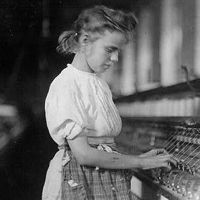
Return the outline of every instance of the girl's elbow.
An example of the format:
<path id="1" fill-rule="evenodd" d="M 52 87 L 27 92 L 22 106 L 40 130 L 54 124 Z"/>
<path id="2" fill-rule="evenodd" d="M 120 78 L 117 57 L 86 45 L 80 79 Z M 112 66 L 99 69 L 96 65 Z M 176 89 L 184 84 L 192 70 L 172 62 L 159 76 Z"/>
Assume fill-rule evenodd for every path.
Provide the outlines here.
<path id="1" fill-rule="evenodd" d="M 80 156 L 76 157 L 77 162 L 81 165 L 86 165 L 86 161 L 84 157 L 85 156 Z"/>
<path id="2" fill-rule="evenodd" d="M 90 165 L 90 161 L 91 162 L 89 158 L 90 156 L 87 154 L 82 152 L 82 153 L 76 156 L 76 158 L 77 162 L 81 165 Z"/>

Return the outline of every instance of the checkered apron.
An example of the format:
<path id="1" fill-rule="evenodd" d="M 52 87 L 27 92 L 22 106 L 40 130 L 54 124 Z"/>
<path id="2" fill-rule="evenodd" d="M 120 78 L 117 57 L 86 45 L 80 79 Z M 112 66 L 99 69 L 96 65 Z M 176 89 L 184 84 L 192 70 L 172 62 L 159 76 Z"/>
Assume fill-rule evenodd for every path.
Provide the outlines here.
<path id="1" fill-rule="evenodd" d="M 131 174 L 130 170 L 114 169 L 103 169 L 95 167 L 85 166 L 79 165 L 72 153 L 69 147 L 66 151 L 70 157 L 70 161 L 63 167 L 62 193 L 62 200 L 134 200 L 135 198 L 130 190 L 130 184 Z M 107 150 L 102 147 L 101 150 Z"/>

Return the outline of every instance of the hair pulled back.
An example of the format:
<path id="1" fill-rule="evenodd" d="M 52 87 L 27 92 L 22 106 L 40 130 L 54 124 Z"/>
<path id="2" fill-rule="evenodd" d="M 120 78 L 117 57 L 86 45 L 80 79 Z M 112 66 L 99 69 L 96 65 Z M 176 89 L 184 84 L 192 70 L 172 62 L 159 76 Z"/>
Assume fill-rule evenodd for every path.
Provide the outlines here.
<path id="1" fill-rule="evenodd" d="M 84 31 L 88 33 L 104 33 L 105 30 L 116 31 L 122 32 L 126 36 L 135 29 L 137 22 L 137 20 L 134 14 L 130 12 L 126 13 L 120 10 L 115 10 L 102 5 L 100 5 L 87 9 L 83 10 L 80 14 L 77 19 L 73 24 L 71 30 L 67 31 L 65 31 L 59 36 L 58 43 L 57 51 L 60 53 L 65 55 L 69 53 L 76 53 L 79 48 L 79 38 L 82 32 Z"/>

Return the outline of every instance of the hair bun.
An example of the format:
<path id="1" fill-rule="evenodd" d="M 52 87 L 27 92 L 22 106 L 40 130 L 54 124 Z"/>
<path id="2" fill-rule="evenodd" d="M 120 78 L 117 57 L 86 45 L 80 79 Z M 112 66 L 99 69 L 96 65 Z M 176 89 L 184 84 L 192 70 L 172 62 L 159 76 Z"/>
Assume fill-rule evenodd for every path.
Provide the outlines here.
<path id="1" fill-rule="evenodd" d="M 74 53 L 74 48 L 75 38 L 77 35 L 77 33 L 75 31 L 71 30 L 69 31 L 65 31 L 62 33 L 61 34 L 58 39 L 58 44 L 57 51 L 62 54 L 73 53 Z"/>

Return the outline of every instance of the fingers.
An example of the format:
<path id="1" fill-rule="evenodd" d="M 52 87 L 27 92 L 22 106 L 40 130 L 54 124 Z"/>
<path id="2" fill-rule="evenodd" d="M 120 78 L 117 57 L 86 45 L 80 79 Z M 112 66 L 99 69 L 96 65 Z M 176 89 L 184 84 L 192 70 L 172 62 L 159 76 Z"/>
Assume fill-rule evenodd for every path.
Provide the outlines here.
<path id="1" fill-rule="evenodd" d="M 172 156 L 174 155 L 167 154 L 169 155 L 165 155 L 161 156 L 164 158 L 162 158 L 163 160 L 163 167 L 165 167 L 169 169 L 170 169 L 175 166 L 177 166 L 177 160 Z"/>
<path id="2" fill-rule="evenodd" d="M 177 166 L 177 160 L 172 156 L 170 160 L 171 164 L 172 162 L 174 166 Z"/>
<path id="3" fill-rule="evenodd" d="M 146 153 L 148 155 L 152 155 L 153 156 L 163 154 L 168 154 L 168 153 L 164 148 L 161 148 L 157 149 L 153 149 Z"/>
<path id="4" fill-rule="evenodd" d="M 168 154 L 168 153 L 164 148 L 162 149 L 156 149 L 157 153 L 157 155 L 162 154 Z"/>
<path id="5" fill-rule="evenodd" d="M 166 171 L 170 171 L 172 168 L 169 162 L 164 162 L 161 167 L 165 168 L 166 169 L 168 170 Z"/>
<path id="6" fill-rule="evenodd" d="M 159 149 L 159 152 L 163 152 L 160 154 L 156 155 L 152 156 L 152 155 L 145 157 L 142 158 L 146 161 L 143 163 L 145 163 L 143 168 L 145 169 L 156 168 L 162 167 L 168 169 L 166 170 L 171 170 L 172 167 L 177 166 L 177 161 L 173 156 L 173 155 L 166 153 L 163 149 Z M 152 151 L 156 151 L 158 150 L 154 150 Z"/>
<path id="7" fill-rule="evenodd" d="M 171 156 L 170 154 L 169 160 L 166 161 L 170 162 L 168 163 L 174 165 L 172 166 L 177 166 L 177 161 L 172 154 Z"/>
<path id="8" fill-rule="evenodd" d="M 178 161 L 173 155 L 168 153 L 165 149 L 157 149 L 158 153 L 158 155 L 162 155 L 167 157 L 165 157 L 166 161 L 167 162 L 168 162 L 175 166 L 176 166 Z"/>

